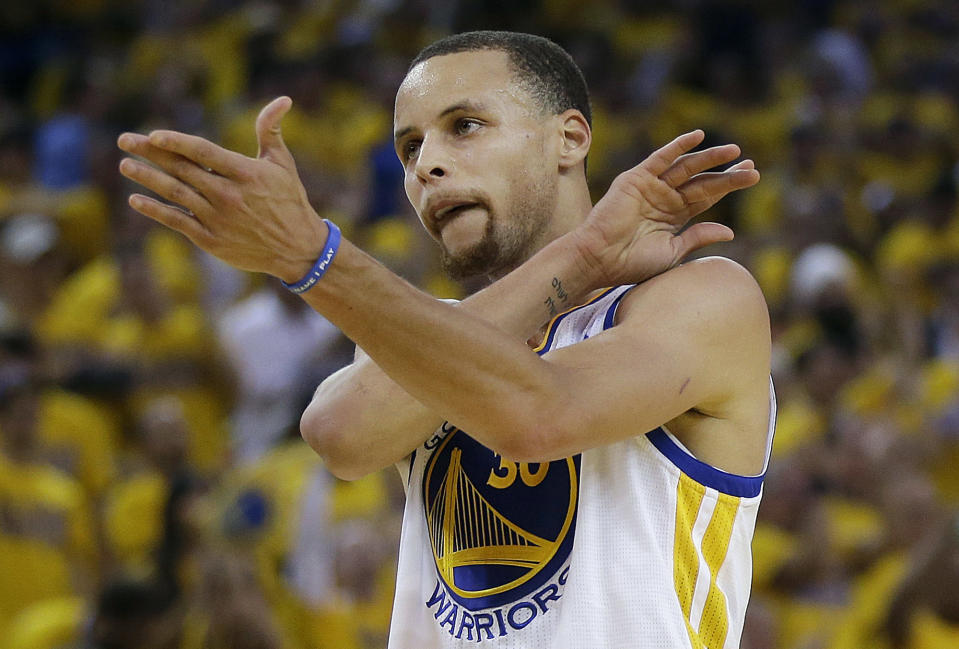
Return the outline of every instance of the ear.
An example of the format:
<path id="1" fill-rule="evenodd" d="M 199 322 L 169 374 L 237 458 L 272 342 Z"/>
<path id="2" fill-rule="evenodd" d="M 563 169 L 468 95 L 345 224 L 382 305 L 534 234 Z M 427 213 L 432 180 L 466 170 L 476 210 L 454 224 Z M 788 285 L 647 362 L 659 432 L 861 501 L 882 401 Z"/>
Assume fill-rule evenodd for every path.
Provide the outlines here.
<path id="1" fill-rule="evenodd" d="M 559 160 L 560 168 L 568 169 L 583 163 L 589 151 L 591 143 L 591 128 L 582 113 L 576 109 L 569 109 L 558 116 L 560 124 L 561 146 Z"/>

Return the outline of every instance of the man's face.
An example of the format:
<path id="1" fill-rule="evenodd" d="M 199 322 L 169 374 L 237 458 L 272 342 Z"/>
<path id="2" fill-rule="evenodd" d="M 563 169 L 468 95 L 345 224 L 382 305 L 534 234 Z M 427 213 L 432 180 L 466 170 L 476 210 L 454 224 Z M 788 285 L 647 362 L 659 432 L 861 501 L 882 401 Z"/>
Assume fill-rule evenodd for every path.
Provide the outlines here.
<path id="1" fill-rule="evenodd" d="M 482 50 L 439 56 L 424 61 L 410 71 L 397 93 L 394 118 L 396 151 L 405 169 L 405 190 L 423 225 L 442 248 L 444 268 L 456 279 L 480 274 L 501 275 L 516 267 L 547 242 L 543 240 L 555 207 L 558 171 L 555 118 L 545 114 L 533 98 L 515 82 L 505 51 Z"/>

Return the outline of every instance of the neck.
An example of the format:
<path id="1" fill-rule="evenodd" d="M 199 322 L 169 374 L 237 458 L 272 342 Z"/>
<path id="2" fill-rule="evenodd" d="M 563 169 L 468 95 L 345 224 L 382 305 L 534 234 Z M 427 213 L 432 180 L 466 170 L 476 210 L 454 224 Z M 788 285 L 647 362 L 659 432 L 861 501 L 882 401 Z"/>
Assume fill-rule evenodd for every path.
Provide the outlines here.
<path id="1" fill-rule="evenodd" d="M 514 266 L 501 268 L 488 276 L 488 283 L 498 280 L 532 257 L 550 243 L 567 234 L 583 223 L 593 206 L 585 176 L 581 171 L 573 177 L 561 176 L 557 194 L 557 204 L 553 215 L 548 225 L 537 239 L 531 243 L 522 260 Z"/>

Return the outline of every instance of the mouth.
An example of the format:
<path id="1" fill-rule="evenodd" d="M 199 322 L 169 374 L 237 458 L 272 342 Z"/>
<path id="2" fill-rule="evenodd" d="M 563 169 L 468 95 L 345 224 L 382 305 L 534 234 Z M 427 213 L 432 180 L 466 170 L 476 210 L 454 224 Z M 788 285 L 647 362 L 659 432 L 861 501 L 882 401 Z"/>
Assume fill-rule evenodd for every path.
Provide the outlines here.
<path id="1" fill-rule="evenodd" d="M 480 206 L 480 203 L 476 202 L 464 202 L 442 207 L 435 211 L 434 214 L 433 220 L 438 224 L 455 217 L 467 210 Z"/>

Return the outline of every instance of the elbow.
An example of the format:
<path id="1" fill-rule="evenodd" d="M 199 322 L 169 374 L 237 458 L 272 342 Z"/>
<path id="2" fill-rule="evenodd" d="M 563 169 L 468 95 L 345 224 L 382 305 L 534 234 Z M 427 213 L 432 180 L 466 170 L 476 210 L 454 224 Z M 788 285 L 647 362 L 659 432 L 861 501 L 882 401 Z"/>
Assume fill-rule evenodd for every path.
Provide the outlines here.
<path id="1" fill-rule="evenodd" d="M 304 412 L 300 420 L 300 433 L 305 442 L 321 457 L 327 469 L 337 478 L 348 481 L 359 479 L 368 474 L 369 470 L 355 461 L 356 453 L 348 446 L 349 434 L 343 426 L 338 425 L 335 417 L 311 404 Z"/>
<path id="2" fill-rule="evenodd" d="M 538 418 L 517 419 L 516 424 L 508 428 L 509 434 L 496 441 L 496 450 L 506 459 L 521 463 L 537 463 L 553 461 L 568 455 L 562 443 L 563 437 L 562 428 L 551 422 L 543 421 Z"/>
<path id="3" fill-rule="evenodd" d="M 580 413 L 577 409 L 575 399 L 557 397 L 564 392 L 558 389 L 537 391 L 523 399 L 517 399 L 501 410 L 502 416 L 498 424 L 490 427 L 490 432 L 499 431 L 490 436 L 491 447 L 506 459 L 522 463 L 542 463 L 564 458 L 579 452 L 576 442 L 576 431 L 580 429 Z"/>

